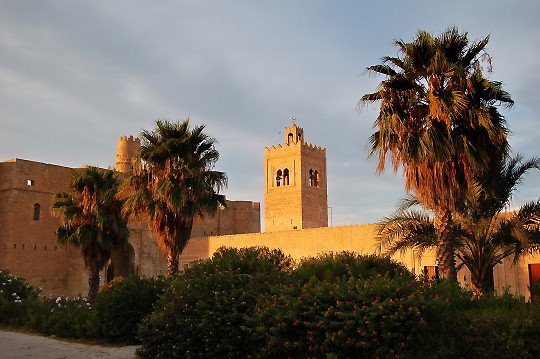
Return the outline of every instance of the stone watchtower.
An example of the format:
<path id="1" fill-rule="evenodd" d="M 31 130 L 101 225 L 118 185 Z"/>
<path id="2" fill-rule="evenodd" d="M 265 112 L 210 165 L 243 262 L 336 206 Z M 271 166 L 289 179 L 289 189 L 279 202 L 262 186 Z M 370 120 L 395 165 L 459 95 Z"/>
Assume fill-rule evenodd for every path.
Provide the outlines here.
<path id="1" fill-rule="evenodd" d="M 140 145 L 140 139 L 136 137 L 130 136 L 121 136 L 118 141 L 117 147 L 117 151 L 115 165 L 115 170 L 119 172 L 128 173 L 133 170 L 134 162 L 139 157 Z"/>
<path id="2" fill-rule="evenodd" d="M 327 183 L 326 170 L 326 149 L 305 142 L 303 129 L 294 124 L 284 130 L 284 144 L 265 148 L 264 160 L 265 192 L 265 231 L 269 232 L 274 231 L 309 228 L 328 227 Z"/>

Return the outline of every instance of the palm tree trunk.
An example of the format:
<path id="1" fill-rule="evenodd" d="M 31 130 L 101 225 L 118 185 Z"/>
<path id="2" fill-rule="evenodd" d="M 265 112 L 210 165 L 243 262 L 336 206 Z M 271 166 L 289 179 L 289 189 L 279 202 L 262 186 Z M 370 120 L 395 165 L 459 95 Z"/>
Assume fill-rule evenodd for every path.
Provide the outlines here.
<path id="1" fill-rule="evenodd" d="M 168 251 L 167 256 L 167 263 L 168 275 L 170 276 L 174 276 L 178 275 L 179 269 L 179 254 L 176 248 L 172 248 Z"/>
<path id="2" fill-rule="evenodd" d="M 436 247 L 436 255 L 441 278 L 446 279 L 452 279 L 457 281 L 457 274 L 455 257 L 454 246 L 452 242 L 452 216 L 450 210 L 446 210 L 437 214 L 437 221 L 435 221 L 436 228 L 438 233 L 438 237 Z"/>
<path id="3" fill-rule="evenodd" d="M 476 273 L 471 272 L 471 288 L 475 297 L 488 296 L 494 292 L 494 276 L 493 278 L 494 270 L 492 266 L 479 274 L 474 274 Z"/>
<path id="4" fill-rule="evenodd" d="M 88 269 L 89 274 L 88 285 L 89 283 L 88 301 L 92 304 L 95 300 L 98 292 L 100 279 L 99 269 L 96 267 Z"/>

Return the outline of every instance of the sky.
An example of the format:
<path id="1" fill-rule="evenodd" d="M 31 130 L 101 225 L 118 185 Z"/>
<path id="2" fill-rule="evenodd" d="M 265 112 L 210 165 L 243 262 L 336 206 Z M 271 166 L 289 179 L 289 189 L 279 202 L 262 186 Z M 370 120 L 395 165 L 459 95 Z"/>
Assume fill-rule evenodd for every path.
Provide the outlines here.
<path id="1" fill-rule="evenodd" d="M 493 57 L 493 72 L 487 76 L 501 82 L 516 102 L 512 109 L 501 108 L 511 131 L 510 142 L 514 151 L 529 157 L 540 156 L 540 2 L 534 0 L 448 1 L 293 1 L 50 1 L 0 0 L 0 160 L 19 158 L 74 167 L 88 164 L 104 167 L 114 167 L 117 138 L 122 135 L 138 135 L 142 129 L 152 129 L 157 119 L 182 120 L 189 116 L 193 124 L 204 124 L 208 134 L 216 138 L 221 156 L 215 168 L 227 172 L 229 185 L 225 192 L 228 199 L 263 202 L 263 148 L 281 143 L 283 129 L 291 124 L 292 116 L 304 130 L 306 141 L 327 148 L 328 192 L 333 226 L 376 222 L 391 214 L 405 194 L 402 174 L 389 171 L 377 176 L 375 161 L 367 158 L 368 141 L 377 113 L 377 107 L 359 108 L 356 103 L 363 94 L 375 91 L 382 78 L 369 75 L 365 69 L 387 55 L 396 56 L 395 39 L 412 40 L 419 29 L 438 34 L 451 26 L 456 26 L 474 40 L 490 35 L 488 51 Z M 511 203 L 513 208 L 540 197 L 540 173 L 530 173 Z"/>

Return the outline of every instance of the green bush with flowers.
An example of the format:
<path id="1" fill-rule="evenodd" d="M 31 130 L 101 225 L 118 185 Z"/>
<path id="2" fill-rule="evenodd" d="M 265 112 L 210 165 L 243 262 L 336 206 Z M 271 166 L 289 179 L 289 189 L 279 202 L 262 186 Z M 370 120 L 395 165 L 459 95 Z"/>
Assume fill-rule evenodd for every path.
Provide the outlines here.
<path id="1" fill-rule="evenodd" d="M 288 273 L 292 267 L 292 260 L 280 251 L 263 248 L 231 249 L 220 248 L 211 259 L 190 265 L 174 280 L 170 289 L 162 296 L 153 313 L 142 322 L 139 333 L 142 345 L 137 354 L 143 358 L 150 358 L 239 357 L 249 356 L 262 344 L 256 335 L 255 328 L 246 320 L 253 316 L 259 296 L 265 295 L 282 283 L 288 281 Z"/>
<path id="2" fill-rule="evenodd" d="M 90 304 L 85 297 L 49 296 L 36 301 L 28 311 L 29 327 L 41 333 L 67 338 L 74 338 L 78 339 L 85 338 L 95 338 L 97 334 L 94 323 L 95 314 Z"/>
<path id="3" fill-rule="evenodd" d="M 28 320 L 27 315 L 29 308 L 33 306 L 33 302 L 37 300 L 40 292 L 39 290 L 31 285 L 22 278 L 18 276 L 11 275 L 8 271 L 2 270 L 0 273 L 0 324 L 8 326 L 24 326 Z"/>
<path id="4" fill-rule="evenodd" d="M 415 351 L 418 341 L 428 328 L 423 313 L 425 304 L 422 299 L 422 283 L 417 281 L 405 268 L 388 259 L 374 256 L 361 256 L 349 253 L 325 255 L 305 261 L 291 274 L 294 280 L 281 287 L 278 293 L 259 299 L 252 321 L 257 324 L 257 332 L 265 341 L 265 345 L 261 347 L 256 356 L 269 357 L 387 357 L 404 356 Z"/>

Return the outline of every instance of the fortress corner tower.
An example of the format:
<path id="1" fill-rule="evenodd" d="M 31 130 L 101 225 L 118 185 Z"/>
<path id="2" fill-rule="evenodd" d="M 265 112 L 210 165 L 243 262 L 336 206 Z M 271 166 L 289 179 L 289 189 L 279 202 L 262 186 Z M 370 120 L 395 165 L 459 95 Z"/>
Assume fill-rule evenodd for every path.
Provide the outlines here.
<path id="1" fill-rule="evenodd" d="M 134 161 L 138 158 L 140 149 L 140 139 L 136 137 L 130 136 L 121 136 L 118 141 L 117 147 L 117 151 L 115 165 L 115 170 L 119 172 L 128 173 L 133 170 Z"/>
<path id="2" fill-rule="evenodd" d="M 284 144 L 265 148 L 264 159 L 265 232 L 322 227 L 327 227 L 328 223 L 326 149 L 304 142 L 304 130 L 294 124 L 284 130 Z"/>

